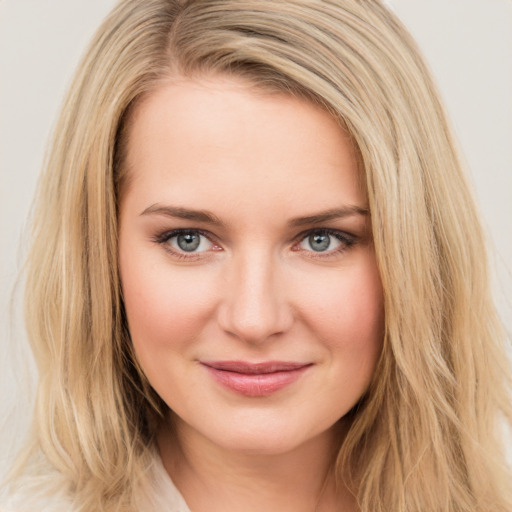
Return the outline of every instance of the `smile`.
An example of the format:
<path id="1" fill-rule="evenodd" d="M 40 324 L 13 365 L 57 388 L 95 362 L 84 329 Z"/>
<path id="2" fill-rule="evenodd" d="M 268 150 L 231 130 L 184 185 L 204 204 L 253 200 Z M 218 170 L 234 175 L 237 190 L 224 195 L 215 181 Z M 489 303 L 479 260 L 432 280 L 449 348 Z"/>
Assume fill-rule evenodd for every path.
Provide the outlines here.
<path id="1" fill-rule="evenodd" d="M 241 361 L 203 361 L 201 363 L 213 378 L 221 385 L 237 393 L 247 396 L 257 397 L 258 396 L 266 396 L 276 392 L 291 384 L 300 378 L 312 365 L 311 363 L 299 363 L 274 361 L 259 363 L 249 363 Z"/>

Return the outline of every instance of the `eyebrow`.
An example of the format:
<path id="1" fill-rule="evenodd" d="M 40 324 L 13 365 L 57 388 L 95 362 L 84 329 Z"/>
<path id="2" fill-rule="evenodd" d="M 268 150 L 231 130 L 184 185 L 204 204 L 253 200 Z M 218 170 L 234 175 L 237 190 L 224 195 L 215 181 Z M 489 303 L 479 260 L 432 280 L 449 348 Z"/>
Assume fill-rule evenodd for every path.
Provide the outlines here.
<path id="1" fill-rule="evenodd" d="M 309 216 L 301 217 L 293 219 L 288 224 L 293 227 L 297 227 L 314 224 L 320 224 L 329 221 L 356 215 L 367 216 L 369 213 L 369 209 L 354 205 L 350 205 L 335 209 L 332 209 Z"/>
<path id="2" fill-rule="evenodd" d="M 216 226 L 224 226 L 224 223 L 216 216 L 212 213 L 206 210 L 197 210 L 167 205 L 153 204 L 144 210 L 140 215 L 145 215 L 156 214 L 174 218 L 178 218 L 200 222 Z M 343 207 L 335 209 L 330 209 L 313 215 L 295 218 L 288 222 L 289 227 L 298 227 L 306 225 L 319 224 L 329 221 L 356 215 L 367 216 L 369 212 L 368 208 L 352 205 L 348 205 Z"/>
<path id="3" fill-rule="evenodd" d="M 209 211 L 203 210 L 196 210 L 180 207 L 156 204 L 153 204 L 144 210 L 141 215 L 157 214 L 169 217 L 177 218 L 195 221 L 222 227 L 224 224 L 219 218 Z"/>

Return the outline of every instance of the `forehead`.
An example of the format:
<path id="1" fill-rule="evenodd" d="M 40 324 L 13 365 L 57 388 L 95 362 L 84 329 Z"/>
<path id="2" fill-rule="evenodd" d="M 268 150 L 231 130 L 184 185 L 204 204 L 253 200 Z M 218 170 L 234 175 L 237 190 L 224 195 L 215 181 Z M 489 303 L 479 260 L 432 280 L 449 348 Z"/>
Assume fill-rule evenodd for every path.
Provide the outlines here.
<path id="1" fill-rule="evenodd" d="M 320 208 L 325 201 L 335 208 L 339 202 L 361 205 L 366 202 L 356 150 L 350 138 L 334 118 L 319 106 L 305 100 L 281 93 L 269 93 L 256 89 L 245 81 L 223 77 L 211 77 L 207 79 L 177 80 L 163 83 L 136 106 L 129 120 L 125 165 L 130 184 L 128 188 L 147 201 L 194 199 L 215 203 L 216 193 L 237 202 L 243 195 L 245 204 L 254 201 L 262 205 L 275 201 L 288 202 L 308 200 L 312 208 Z"/>

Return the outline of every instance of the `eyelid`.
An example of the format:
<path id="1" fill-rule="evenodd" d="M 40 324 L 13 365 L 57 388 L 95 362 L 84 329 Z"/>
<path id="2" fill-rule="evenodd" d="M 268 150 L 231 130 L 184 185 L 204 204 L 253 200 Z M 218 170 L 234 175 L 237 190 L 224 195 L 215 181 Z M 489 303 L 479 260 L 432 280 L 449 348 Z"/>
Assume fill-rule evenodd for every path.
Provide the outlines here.
<path id="1" fill-rule="evenodd" d="M 315 258 L 327 258 L 341 253 L 357 243 L 358 237 L 345 231 L 335 229 L 318 227 L 320 228 L 312 228 L 302 232 L 295 237 L 292 250 L 299 252 L 304 252 L 308 253 Z M 326 234 L 334 237 L 341 242 L 340 246 L 334 249 L 330 250 L 324 252 L 297 248 L 302 241 L 314 234 Z"/>
<path id="2" fill-rule="evenodd" d="M 195 259 L 203 257 L 213 249 L 214 252 L 222 250 L 213 234 L 204 230 L 196 228 L 178 228 L 165 231 L 152 238 L 154 242 L 163 246 L 166 251 L 176 257 L 186 259 Z M 171 239 L 183 234 L 188 234 L 192 233 L 200 235 L 206 238 L 213 246 L 211 249 L 204 251 L 197 252 L 193 251 L 187 252 L 176 248 L 166 243 Z"/>
<path id="3" fill-rule="evenodd" d="M 294 237 L 293 241 L 299 241 L 313 234 L 328 234 L 340 239 L 347 240 L 355 240 L 357 237 L 353 234 L 341 229 L 330 228 L 326 227 L 315 227 L 302 231 Z"/>
<path id="4" fill-rule="evenodd" d="M 201 229 L 195 228 L 178 228 L 164 231 L 158 234 L 154 237 L 154 241 L 160 243 L 167 241 L 172 238 L 181 234 L 196 233 L 203 236 L 209 240 L 213 243 L 216 243 L 215 238 L 212 234 L 208 232 Z"/>

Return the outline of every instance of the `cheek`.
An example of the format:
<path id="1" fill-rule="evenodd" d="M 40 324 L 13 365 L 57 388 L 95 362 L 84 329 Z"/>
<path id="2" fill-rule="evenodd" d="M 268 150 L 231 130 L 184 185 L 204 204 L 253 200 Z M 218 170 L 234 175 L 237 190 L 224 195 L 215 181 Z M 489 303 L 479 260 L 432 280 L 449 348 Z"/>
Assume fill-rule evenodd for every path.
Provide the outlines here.
<path id="1" fill-rule="evenodd" d="M 383 324 L 383 294 L 379 274 L 371 260 L 346 271 L 342 270 L 336 274 L 327 274 L 324 279 L 319 279 L 317 275 L 313 286 L 309 287 L 310 292 L 304 296 L 303 303 L 308 305 L 303 309 L 317 329 L 325 333 L 327 340 L 339 339 L 340 342 L 359 339 L 372 339 L 381 335 Z"/>
<path id="2" fill-rule="evenodd" d="M 310 293 L 303 301 L 308 304 L 303 310 L 309 324 L 328 351 L 331 364 L 332 378 L 357 388 L 364 387 L 369 383 L 381 350 L 384 328 L 383 292 L 379 275 L 373 257 L 370 256 L 360 264 L 346 272 L 342 269 L 334 279 L 332 275 L 324 280 L 316 280 L 315 293 Z"/>
<path id="3" fill-rule="evenodd" d="M 193 340 L 200 331 L 210 315 L 215 299 L 215 290 L 211 277 L 207 279 L 198 268 L 187 271 L 173 269 L 171 265 L 165 264 L 165 256 L 152 263 L 148 258 L 143 259 L 134 253 L 121 259 L 121 275 L 124 301 L 131 337 L 136 353 L 144 367 L 144 360 L 159 359 L 157 354 L 186 348 L 187 340 Z"/>

